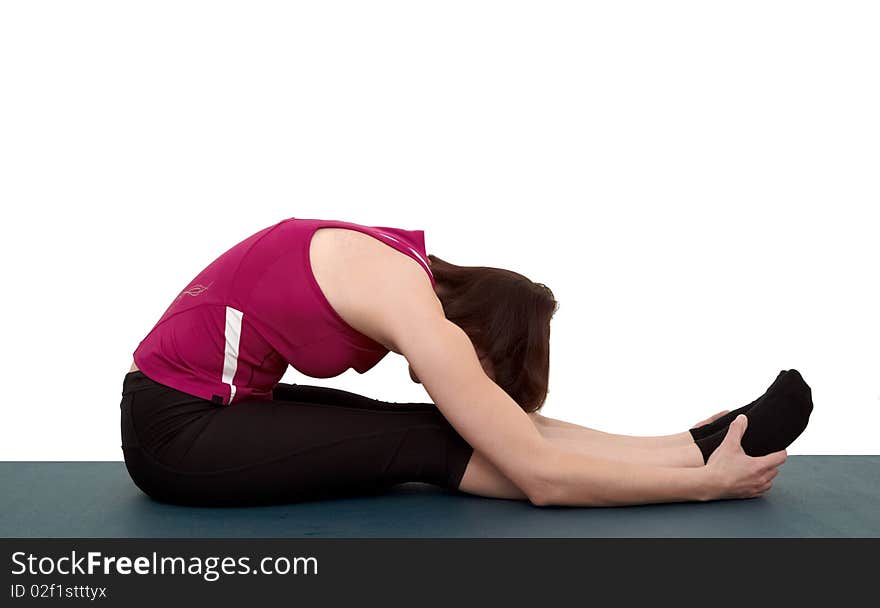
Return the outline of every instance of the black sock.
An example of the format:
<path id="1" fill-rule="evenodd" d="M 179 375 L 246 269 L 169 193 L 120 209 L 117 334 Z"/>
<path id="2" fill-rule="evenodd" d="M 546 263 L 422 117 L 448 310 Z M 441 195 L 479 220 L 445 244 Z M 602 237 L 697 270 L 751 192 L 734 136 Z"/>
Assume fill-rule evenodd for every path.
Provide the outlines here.
<path id="1" fill-rule="evenodd" d="M 811 390 L 798 371 L 793 369 L 776 382 L 746 415 L 748 419 L 748 425 L 740 443 L 748 456 L 761 456 L 787 448 L 803 431 L 806 427 L 813 408 Z M 727 432 L 725 428 L 696 442 L 706 463 L 714 450 L 722 443 Z"/>
<path id="2" fill-rule="evenodd" d="M 774 381 L 770 386 L 765 393 L 752 402 L 744 406 L 730 412 L 712 422 L 689 430 L 695 442 L 710 436 L 721 430 L 725 430 L 734 419 L 740 414 L 746 414 L 764 398 L 781 380 L 788 372 L 786 370 L 782 370 Z"/>

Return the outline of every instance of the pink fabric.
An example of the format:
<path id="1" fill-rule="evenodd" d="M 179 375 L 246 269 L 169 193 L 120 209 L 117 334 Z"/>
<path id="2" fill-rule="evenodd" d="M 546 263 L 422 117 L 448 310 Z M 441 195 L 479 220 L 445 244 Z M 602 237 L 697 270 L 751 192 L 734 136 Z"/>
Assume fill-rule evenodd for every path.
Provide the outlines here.
<path id="1" fill-rule="evenodd" d="M 321 378 L 336 376 L 353 367 L 360 374 L 375 366 L 388 352 L 382 345 L 353 329 L 332 309 L 317 284 L 309 263 L 309 246 L 312 234 L 321 227 L 345 228 L 365 233 L 414 258 L 426 271 L 433 286 L 434 280 L 427 262 L 423 231 L 384 227 L 370 227 L 343 221 L 287 218 L 248 237 L 218 257 L 182 290 L 134 352 L 135 363 L 144 374 L 160 383 L 195 396 L 225 404 L 256 398 L 271 398 L 271 392 L 290 364 L 306 376 Z M 232 382 L 223 382 L 224 364 L 229 372 L 230 354 L 235 351 L 228 328 L 229 307 L 242 314 Z"/>

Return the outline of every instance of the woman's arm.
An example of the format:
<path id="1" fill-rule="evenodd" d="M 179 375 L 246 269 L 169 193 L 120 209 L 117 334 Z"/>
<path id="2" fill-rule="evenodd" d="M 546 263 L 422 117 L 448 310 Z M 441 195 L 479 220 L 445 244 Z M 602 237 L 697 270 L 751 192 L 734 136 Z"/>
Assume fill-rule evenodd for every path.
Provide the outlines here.
<path id="1" fill-rule="evenodd" d="M 484 455 L 536 505 L 570 505 L 599 506 L 714 499 L 715 492 L 704 468 L 678 468 L 638 465 L 597 458 L 561 449 L 541 435 L 521 408 L 483 372 L 469 339 L 460 329 L 444 319 L 430 324 L 424 318 L 419 325 L 399 334 L 399 346 L 437 406 L 466 441 Z"/>
<path id="2" fill-rule="evenodd" d="M 617 505 L 698 500 L 753 494 L 763 477 L 765 462 L 746 463 L 741 459 L 725 469 L 707 467 L 675 468 L 628 464 L 561 450 L 541 435 L 526 413 L 486 375 L 467 334 L 445 318 L 442 307 L 421 267 L 409 257 L 368 237 L 353 255 L 346 256 L 343 263 L 326 263 L 318 284 L 324 289 L 327 281 L 332 283 L 328 299 L 343 319 L 364 334 L 405 356 L 438 408 L 457 431 L 475 449 L 486 457 L 536 505 Z"/>
<path id="3" fill-rule="evenodd" d="M 785 451 L 758 458 L 748 457 L 739 445 L 747 419 L 743 415 L 731 427 L 732 431 L 713 455 L 707 467 L 663 467 L 622 462 L 563 449 L 541 435 L 526 413 L 501 389 L 485 375 L 469 338 L 456 326 L 444 319 L 432 321 L 424 317 L 398 335 L 398 344 L 437 406 L 466 441 L 483 454 L 536 505 L 607 506 L 749 497 L 757 496 L 768 490 L 778 468 L 785 460 Z M 399 318 L 409 318 L 401 310 Z"/>

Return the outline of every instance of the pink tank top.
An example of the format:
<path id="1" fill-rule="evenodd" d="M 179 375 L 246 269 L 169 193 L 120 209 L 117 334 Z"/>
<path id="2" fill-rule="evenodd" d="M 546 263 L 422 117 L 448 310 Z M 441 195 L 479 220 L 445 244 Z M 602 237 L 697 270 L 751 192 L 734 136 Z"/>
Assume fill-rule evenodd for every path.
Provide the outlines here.
<path id="1" fill-rule="evenodd" d="M 134 362 L 146 376 L 169 387 L 225 405 L 250 399 L 271 399 L 272 390 L 290 365 L 307 376 L 321 378 L 336 376 L 351 368 L 362 374 L 377 364 L 389 350 L 347 324 L 330 306 L 313 275 L 309 259 L 309 244 L 314 231 L 326 227 L 346 228 L 368 234 L 416 260 L 425 270 L 433 286 L 434 280 L 427 259 L 423 231 L 360 225 L 343 221 L 290 218 L 255 233 L 219 256 L 181 291 L 134 352 Z"/>

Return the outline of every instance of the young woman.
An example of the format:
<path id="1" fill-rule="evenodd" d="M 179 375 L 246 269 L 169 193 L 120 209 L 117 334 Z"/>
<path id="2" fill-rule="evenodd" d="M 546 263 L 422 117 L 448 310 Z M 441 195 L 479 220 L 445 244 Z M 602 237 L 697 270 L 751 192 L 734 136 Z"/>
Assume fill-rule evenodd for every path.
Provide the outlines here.
<path id="1" fill-rule="evenodd" d="M 755 497 L 767 491 L 787 455 L 784 449 L 803 431 L 812 408 L 811 391 L 796 370 L 781 373 L 763 396 L 734 412 L 721 412 L 690 430 L 669 436 L 639 437 L 609 434 L 540 416 L 548 385 L 550 321 L 557 304 L 549 288 L 505 269 L 456 266 L 426 253 L 423 231 L 361 225 L 343 221 L 289 218 L 253 234 L 218 257 L 181 291 L 136 350 L 122 391 L 122 445 L 128 470 L 135 484 L 155 500 L 194 505 L 240 505 L 276 503 L 379 491 L 401 482 L 422 481 L 481 496 L 527 500 L 536 505 L 613 505 Z M 390 351 L 407 358 L 411 380 L 422 383 L 434 403 L 386 403 L 331 388 L 279 383 L 288 365 L 309 377 L 333 377 L 350 368 L 364 374 Z"/>

